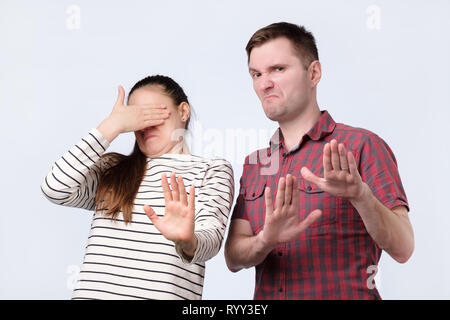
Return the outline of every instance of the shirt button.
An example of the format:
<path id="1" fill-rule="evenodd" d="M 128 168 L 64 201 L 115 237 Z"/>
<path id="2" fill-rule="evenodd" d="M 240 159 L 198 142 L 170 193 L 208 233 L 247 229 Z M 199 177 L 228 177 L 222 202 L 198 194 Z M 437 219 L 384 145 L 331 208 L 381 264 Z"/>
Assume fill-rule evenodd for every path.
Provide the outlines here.
<path id="1" fill-rule="evenodd" d="M 311 191 L 312 189 L 313 188 L 309 185 L 309 187 L 308 185 L 306 189 L 308 190 L 306 191 Z"/>
<path id="2" fill-rule="evenodd" d="M 279 253 L 278 251 L 278 256 L 282 256 L 283 255 L 281 251 Z"/>
<path id="3" fill-rule="evenodd" d="M 279 292 L 283 292 L 283 288 L 281 286 L 279 289 Z"/>
<path id="4" fill-rule="evenodd" d="M 253 192 L 252 195 L 253 198 L 255 196 L 255 192 Z"/>

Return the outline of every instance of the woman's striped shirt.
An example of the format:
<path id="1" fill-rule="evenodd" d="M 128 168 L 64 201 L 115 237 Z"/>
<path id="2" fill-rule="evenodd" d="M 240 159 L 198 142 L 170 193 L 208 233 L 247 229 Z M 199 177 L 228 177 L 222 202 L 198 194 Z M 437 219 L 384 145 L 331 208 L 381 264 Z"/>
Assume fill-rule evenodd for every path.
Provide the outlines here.
<path id="1" fill-rule="evenodd" d="M 132 222 L 125 225 L 121 211 L 115 220 L 98 212 L 94 213 L 83 262 L 78 281 L 73 293 L 73 299 L 201 299 L 206 261 L 217 254 L 222 244 L 234 193 L 234 184 L 232 166 L 224 159 L 211 159 L 185 154 L 165 154 L 155 158 L 147 158 L 147 169 L 135 199 L 132 216 Z M 110 144 L 97 129 L 92 129 L 87 135 L 59 159 L 55 163 L 41 185 L 42 192 L 52 203 L 95 211 L 95 196 L 100 172 L 112 165 L 107 159 L 101 157 Z M 198 239 L 198 246 L 191 261 L 187 261 L 173 242 L 166 239 L 154 226 L 143 210 L 145 204 L 150 205 L 159 216 L 163 216 L 165 204 L 161 181 L 162 173 L 171 174 L 182 175 L 187 194 L 192 183 L 195 187 L 195 234 Z"/>

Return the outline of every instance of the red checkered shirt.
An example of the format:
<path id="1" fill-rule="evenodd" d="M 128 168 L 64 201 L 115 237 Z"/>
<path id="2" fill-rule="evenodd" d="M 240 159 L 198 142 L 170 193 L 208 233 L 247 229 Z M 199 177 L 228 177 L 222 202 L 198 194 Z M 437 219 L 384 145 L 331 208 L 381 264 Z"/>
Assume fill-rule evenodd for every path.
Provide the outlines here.
<path id="1" fill-rule="evenodd" d="M 275 199 L 279 179 L 289 173 L 299 178 L 300 204 L 299 214 L 302 219 L 315 209 L 322 209 L 322 216 L 295 240 L 282 244 L 271 252 L 262 263 L 256 266 L 254 299 L 381 299 L 373 280 L 382 251 L 367 232 L 359 214 L 347 199 L 332 196 L 301 177 L 300 170 L 304 165 L 318 176 L 323 178 L 323 147 L 334 138 L 354 154 L 362 180 L 367 183 L 376 197 L 389 209 L 402 204 L 409 209 L 406 196 L 399 175 L 395 157 L 388 145 L 379 137 L 370 131 L 334 122 L 328 111 L 322 111 L 319 120 L 290 152 L 285 149 L 280 129 L 276 131 L 270 142 L 270 148 L 259 150 L 246 157 L 240 184 L 240 192 L 231 219 L 244 219 L 249 221 L 255 235 L 263 228 L 265 216 L 264 188 L 268 185 L 272 191 L 272 199 Z"/>

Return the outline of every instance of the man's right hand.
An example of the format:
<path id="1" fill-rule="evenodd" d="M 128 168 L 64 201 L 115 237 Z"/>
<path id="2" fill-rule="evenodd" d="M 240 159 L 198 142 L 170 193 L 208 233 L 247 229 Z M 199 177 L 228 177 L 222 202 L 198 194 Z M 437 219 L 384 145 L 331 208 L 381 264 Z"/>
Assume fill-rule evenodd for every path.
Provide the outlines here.
<path id="1" fill-rule="evenodd" d="M 274 208 L 270 188 L 266 186 L 265 195 L 266 212 L 264 225 L 262 230 L 258 235 L 264 246 L 268 248 L 273 249 L 282 243 L 291 241 L 295 239 L 315 221 L 321 216 L 321 210 L 317 209 L 313 211 L 303 220 L 300 219 L 299 212 L 299 195 L 298 182 L 296 177 L 289 174 L 284 178 L 283 176 L 279 181 Z"/>
<path id="2" fill-rule="evenodd" d="M 163 124 L 165 120 L 169 118 L 170 113 L 166 105 L 124 105 L 125 93 L 123 86 L 119 86 L 118 90 L 119 90 L 117 99 L 110 115 L 105 119 L 102 122 L 97 128 L 110 143 L 121 133 L 138 131 L 148 127 L 155 126 Z"/>
<path id="3" fill-rule="evenodd" d="M 315 221 L 319 218 L 322 212 L 318 209 L 311 212 L 305 219 L 301 220 L 299 213 L 299 194 L 297 178 L 289 174 L 284 178 L 283 176 L 279 181 L 275 204 L 273 205 L 270 187 L 265 188 L 265 195 L 266 211 L 263 229 L 255 236 L 253 232 L 251 224 L 248 220 L 236 218 L 231 221 L 228 235 L 225 247 L 225 255 L 227 266 L 232 272 L 236 272 L 243 268 L 248 268 L 258 265 L 264 261 L 269 253 L 283 243 L 291 241 L 295 239 Z"/>

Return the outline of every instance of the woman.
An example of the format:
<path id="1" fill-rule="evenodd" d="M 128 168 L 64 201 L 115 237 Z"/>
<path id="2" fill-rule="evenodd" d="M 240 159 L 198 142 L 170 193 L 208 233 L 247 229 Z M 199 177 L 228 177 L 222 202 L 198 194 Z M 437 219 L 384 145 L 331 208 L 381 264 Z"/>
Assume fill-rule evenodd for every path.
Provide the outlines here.
<path id="1" fill-rule="evenodd" d="M 206 261 L 217 254 L 222 242 L 233 197 L 234 186 L 232 168 L 227 161 L 220 159 L 209 159 L 190 155 L 183 137 L 190 119 L 190 105 L 181 87 L 170 78 L 158 75 L 145 78 L 134 85 L 129 94 L 127 106 L 124 105 L 124 89 L 120 86 L 117 100 L 110 115 L 58 160 L 42 183 L 42 191 L 49 200 L 57 204 L 95 210 L 85 255 L 78 281 L 73 293 L 73 299 L 201 299 Z M 137 140 L 131 155 L 126 156 L 116 153 L 104 153 L 110 144 L 119 134 L 134 131 Z"/>

